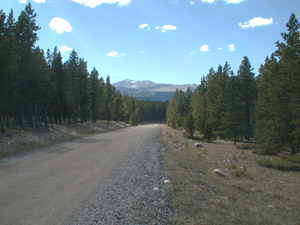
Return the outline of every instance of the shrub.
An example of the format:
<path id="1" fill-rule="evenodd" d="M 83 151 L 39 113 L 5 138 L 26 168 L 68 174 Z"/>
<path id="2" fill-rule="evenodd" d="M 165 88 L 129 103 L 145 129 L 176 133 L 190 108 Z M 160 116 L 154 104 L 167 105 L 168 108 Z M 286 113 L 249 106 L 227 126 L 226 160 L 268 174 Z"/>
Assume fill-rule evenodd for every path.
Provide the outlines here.
<path id="1" fill-rule="evenodd" d="M 251 150 L 259 148 L 258 147 L 258 146 L 251 144 L 240 144 L 236 145 L 236 148 L 238 149 L 247 150 Z"/>
<path id="2" fill-rule="evenodd" d="M 258 161 L 258 165 L 269 168 L 272 168 L 285 171 L 300 171 L 300 163 L 290 162 L 292 161 L 286 161 L 279 158 L 277 159 L 272 160 L 266 159 L 260 160 Z"/>

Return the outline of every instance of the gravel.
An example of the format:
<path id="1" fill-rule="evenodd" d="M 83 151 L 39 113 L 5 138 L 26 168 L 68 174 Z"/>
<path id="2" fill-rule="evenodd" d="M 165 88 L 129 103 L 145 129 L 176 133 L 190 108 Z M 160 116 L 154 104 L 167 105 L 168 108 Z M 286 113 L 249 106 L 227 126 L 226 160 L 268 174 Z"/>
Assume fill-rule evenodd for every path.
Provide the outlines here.
<path id="1" fill-rule="evenodd" d="M 81 205 L 78 210 L 74 211 L 70 217 L 66 220 L 64 224 L 81 225 L 88 224 L 90 225 L 97 224 L 171 224 L 171 208 L 165 192 L 168 185 L 172 185 L 172 181 L 168 182 L 163 182 L 168 180 L 166 170 L 164 156 L 164 145 L 161 139 L 162 133 L 161 128 L 158 126 L 159 131 L 155 130 L 149 133 L 139 144 L 136 148 L 131 150 L 127 157 L 124 160 L 106 180 L 101 184 L 96 192 L 92 194 L 90 198 Z"/>

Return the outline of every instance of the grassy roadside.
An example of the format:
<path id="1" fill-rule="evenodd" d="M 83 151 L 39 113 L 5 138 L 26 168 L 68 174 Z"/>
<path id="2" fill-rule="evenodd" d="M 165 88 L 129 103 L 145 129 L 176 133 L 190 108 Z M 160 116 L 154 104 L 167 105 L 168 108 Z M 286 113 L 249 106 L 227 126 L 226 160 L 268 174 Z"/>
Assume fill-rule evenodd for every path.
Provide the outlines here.
<path id="1" fill-rule="evenodd" d="M 38 149 L 48 147 L 57 144 L 85 137 L 99 133 L 108 132 L 114 130 L 130 126 L 128 124 L 122 123 L 113 122 L 113 121 L 109 123 L 100 121 L 96 123 L 88 123 L 72 125 L 73 124 L 68 124 L 56 125 L 52 128 L 47 129 L 42 127 L 37 129 L 29 127 L 23 128 L 17 127 L 13 127 L 9 129 L 4 133 L 0 135 L 0 159 L 35 151 Z"/>
<path id="2" fill-rule="evenodd" d="M 257 155 L 246 150 L 238 149 L 230 142 L 207 143 L 201 142 L 204 149 L 196 148 L 193 141 L 183 138 L 182 132 L 171 129 L 165 126 L 164 129 L 164 139 L 167 150 L 167 166 L 172 183 L 167 190 L 172 205 L 175 211 L 174 218 L 175 224 L 273 224 L 300 224 L 300 176 L 299 172 L 292 172 L 280 171 L 262 167 L 257 164 L 257 161 L 265 159 L 265 156 Z M 218 168 L 228 176 L 225 177 L 219 176 L 212 171 Z"/>

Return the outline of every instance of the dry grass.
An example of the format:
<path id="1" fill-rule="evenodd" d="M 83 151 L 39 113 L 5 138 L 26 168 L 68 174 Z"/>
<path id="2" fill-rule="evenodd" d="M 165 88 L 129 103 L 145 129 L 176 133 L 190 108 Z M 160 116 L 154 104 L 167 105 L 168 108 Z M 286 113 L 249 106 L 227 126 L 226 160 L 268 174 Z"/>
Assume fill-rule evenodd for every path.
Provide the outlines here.
<path id="1" fill-rule="evenodd" d="M 278 224 L 289 224 L 300 225 L 300 172 L 291 172 L 279 171 L 262 167 L 256 164 L 258 160 L 266 158 L 266 156 L 256 155 L 250 151 L 238 150 L 232 143 L 219 141 L 216 143 L 210 143 L 202 142 L 205 150 L 200 150 L 194 146 L 195 142 L 184 138 L 181 132 L 164 127 L 164 137 L 167 149 L 167 165 L 170 176 L 172 182 L 167 191 L 174 209 L 174 220 L 175 224 L 261 224 L 270 224 L 274 225 Z M 220 169 L 228 175 L 225 177 L 221 177 L 212 172 L 216 168 Z"/>

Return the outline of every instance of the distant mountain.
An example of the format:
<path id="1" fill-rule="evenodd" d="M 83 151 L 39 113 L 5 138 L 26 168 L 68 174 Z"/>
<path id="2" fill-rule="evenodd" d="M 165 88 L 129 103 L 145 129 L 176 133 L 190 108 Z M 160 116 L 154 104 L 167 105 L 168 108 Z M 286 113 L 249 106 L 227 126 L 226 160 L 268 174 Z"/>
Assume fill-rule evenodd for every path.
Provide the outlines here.
<path id="1" fill-rule="evenodd" d="M 123 81 L 117 82 L 113 84 L 116 88 L 118 90 L 122 93 L 126 93 L 141 100 L 162 101 L 170 101 L 172 98 L 176 90 L 177 89 L 181 90 L 186 91 L 188 87 L 193 91 L 196 89 L 197 85 L 195 84 L 191 84 L 177 85 L 169 84 L 155 83 L 151 81 L 136 81 L 127 79 Z"/>

